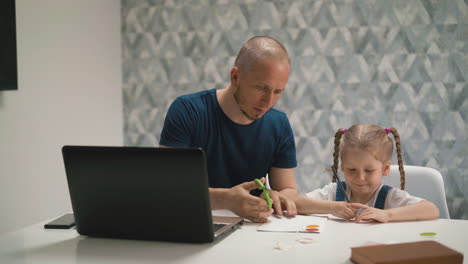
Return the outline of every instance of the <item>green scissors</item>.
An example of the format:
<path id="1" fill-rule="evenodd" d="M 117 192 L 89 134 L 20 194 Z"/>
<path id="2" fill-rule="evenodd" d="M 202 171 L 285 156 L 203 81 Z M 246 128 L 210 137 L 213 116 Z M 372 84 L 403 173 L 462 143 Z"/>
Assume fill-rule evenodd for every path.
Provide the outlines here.
<path id="1" fill-rule="evenodd" d="M 259 185 L 258 189 L 262 190 L 263 192 L 268 205 L 268 208 L 271 209 L 272 207 L 272 202 L 270 197 L 269 194 L 268 190 L 264 185 L 259 179 L 255 179 L 255 182 Z"/>

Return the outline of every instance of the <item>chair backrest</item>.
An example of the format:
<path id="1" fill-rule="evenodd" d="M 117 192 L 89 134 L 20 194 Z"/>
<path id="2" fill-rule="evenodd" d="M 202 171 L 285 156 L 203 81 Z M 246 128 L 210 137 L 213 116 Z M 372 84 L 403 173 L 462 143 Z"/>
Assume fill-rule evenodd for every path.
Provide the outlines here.
<path id="1" fill-rule="evenodd" d="M 432 168 L 418 166 L 404 165 L 406 185 L 405 186 L 405 191 L 414 196 L 420 197 L 432 202 L 439 208 L 440 214 L 440 218 L 450 219 L 446 198 L 443 179 L 439 171 Z M 400 174 L 398 169 L 398 165 L 391 165 L 390 175 L 383 177 L 383 183 L 391 186 L 400 188 Z"/>

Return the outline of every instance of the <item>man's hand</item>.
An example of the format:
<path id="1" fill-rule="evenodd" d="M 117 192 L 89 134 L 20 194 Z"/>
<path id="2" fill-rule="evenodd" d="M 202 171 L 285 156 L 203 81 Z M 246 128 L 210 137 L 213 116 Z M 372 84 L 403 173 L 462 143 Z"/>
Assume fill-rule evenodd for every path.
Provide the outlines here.
<path id="1" fill-rule="evenodd" d="M 270 187 L 275 190 L 277 190 L 280 192 L 270 191 L 270 197 L 272 198 L 275 211 L 277 215 L 282 215 L 293 216 L 297 215 L 297 210 L 295 200 L 298 196 L 298 192 L 296 186 L 296 182 L 294 172 L 294 168 L 280 168 L 272 167 L 268 174 Z M 282 210 L 286 210 L 285 214 Z"/>
<path id="2" fill-rule="evenodd" d="M 369 207 L 365 205 L 358 203 L 352 203 L 351 206 L 356 209 L 360 209 L 362 210 L 360 214 L 358 215 L 354 221 L 355 222 L 374 220 L 375 221 L 384 223 L 389 222 L 389 217 L 386 211 L 377 208 Z"/>
<path id="3" fill-rule="evenodd" d="M 258 188 L 258 184 L 254 181 L 253 181 L 240 184 L 229 189 L 227 193 L 226 202 L 227 208 L 239 216 L 247 219 L 254 222 L 263 223 L 268 221 L 267 218 L 269 216 L 273 213 L 273 209 L 268 209 L 267 201 L 263 199 L 252 195 L 251 196 L 250 191 Z M 265 177 L 260 180 L 264 183 L 265 181 Z"/>
<path id="4" fill-rule="evenodd" d="M 282 216 L 283 214 L 283 210 L 286 210 L 285 213 L 286 216 L 296 216 L 297 212 L 296 205 L 293 198 L 286 194 L 286 190 L 278 192 L 273 190 L 269 190 L 270 197 L 273 203 L 273 207 L 277 215 Z"/>
<path id="5" fill-rule="evenodd" d="M 333 203 L 330 209 L 331 213 L 335 216 L 346 219 L 350 220 L 356 217 L 357 209 L 353 207 L 350 203 L 344 202 L 333 202 Z"/>

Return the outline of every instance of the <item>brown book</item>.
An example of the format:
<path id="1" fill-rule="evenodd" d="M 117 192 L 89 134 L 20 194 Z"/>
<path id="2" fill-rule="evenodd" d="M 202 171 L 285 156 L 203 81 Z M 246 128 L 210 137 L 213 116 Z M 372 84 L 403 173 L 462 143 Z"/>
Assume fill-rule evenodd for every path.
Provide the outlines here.
<path id="1" fill-rule="evenodd" d="M 460 253 L 449 248 L 442 244 L 435 241 L 418 241 L 420 242 L 400 243 L 396 244 L 380 245 L 357 247 L 351 248 L 351 261 L 360 264 L 390 264 L 394 263 L 405 264 L 432 264 L 430 263 L 439 264 L 454 264 L 463 263 L 463 254 Z"/>

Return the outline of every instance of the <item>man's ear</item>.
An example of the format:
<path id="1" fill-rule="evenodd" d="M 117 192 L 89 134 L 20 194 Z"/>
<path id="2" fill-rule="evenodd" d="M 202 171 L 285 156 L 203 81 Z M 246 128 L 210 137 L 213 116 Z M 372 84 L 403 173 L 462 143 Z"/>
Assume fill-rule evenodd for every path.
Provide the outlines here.
<path id="1" fill-rule="evenodd" d="M 236 66 L 232 68 L 230 73 L 230 77 L 231 83 L 234 87 L 238 87 L 239 71 L 238 66 L 237 68 Z"/>
<path id="2" fill-rule="evenodd" d="M 383 164 L 382 175 L 384 176 L 388 176 L 390 172 L 390 166 L 391 162 L 389 161 L 388 161 Z"/>

